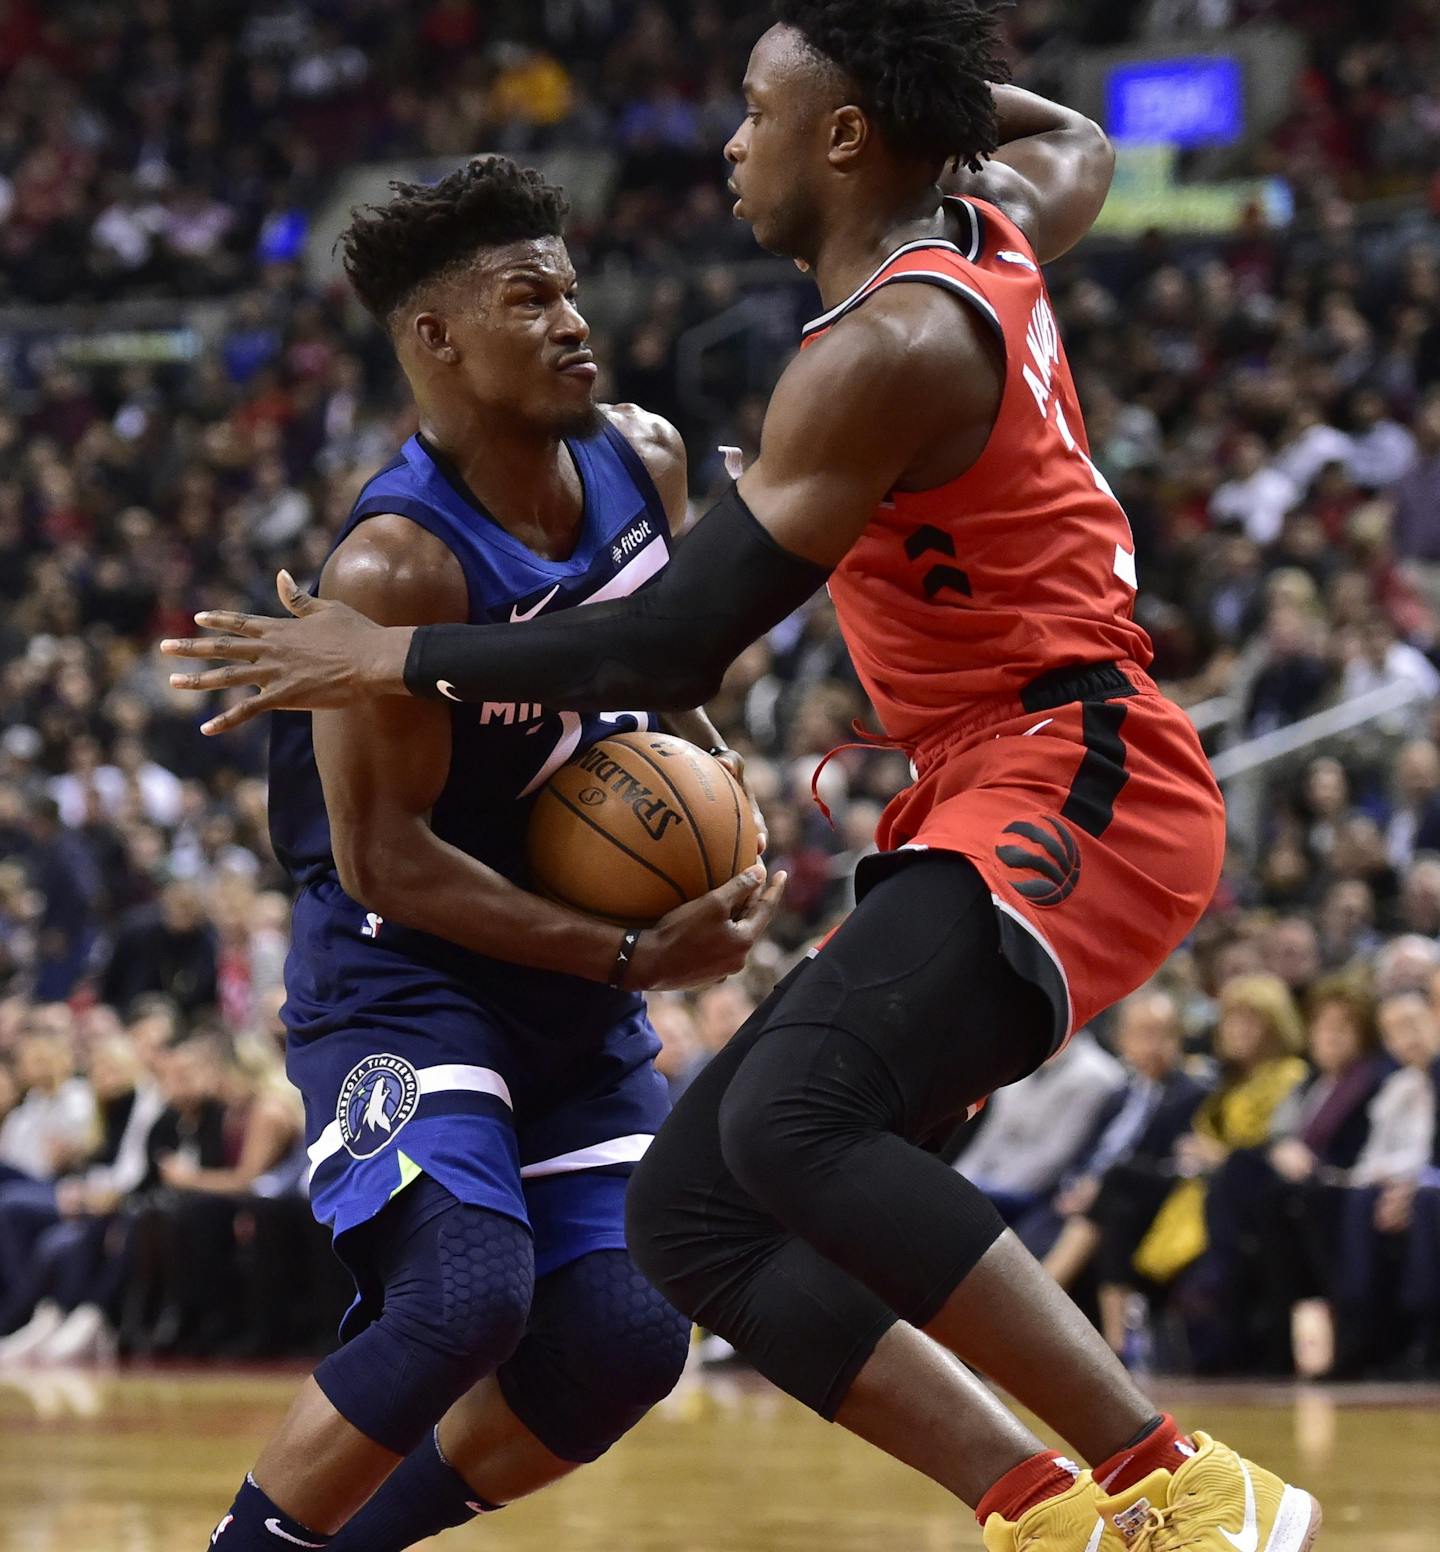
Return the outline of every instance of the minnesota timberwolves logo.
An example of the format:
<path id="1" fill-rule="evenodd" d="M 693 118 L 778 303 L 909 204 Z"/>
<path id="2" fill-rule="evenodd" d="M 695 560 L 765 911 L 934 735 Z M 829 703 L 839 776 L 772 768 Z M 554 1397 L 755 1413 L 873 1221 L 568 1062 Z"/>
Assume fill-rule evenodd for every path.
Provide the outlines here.
<path id="1" fill-rule="evenodd" d="M 368 1158 L 380 1152 L 415 1114 L 419 1103 L 419 1076 L 410 1064 L 398 1056 L 382 1053 L 365 1058 L 351 1070 L 341 1087 L 336 1114 L 345 1148 L 357 1159 Z"/>

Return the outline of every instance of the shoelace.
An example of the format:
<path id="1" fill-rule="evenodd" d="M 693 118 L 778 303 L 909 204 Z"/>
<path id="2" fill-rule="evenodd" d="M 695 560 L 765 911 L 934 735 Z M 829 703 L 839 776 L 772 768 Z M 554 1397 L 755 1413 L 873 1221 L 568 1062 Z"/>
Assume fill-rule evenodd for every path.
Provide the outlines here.
<path id="1" fill-rule="evenodd" d="M 1194 1539 L 1171 1522 L 1178 1506 L 1173 1503 L 1161 1507 L 1151 1506 L 1145 1521 L 1128 1542 L 1127 1552 L 1183 1552 L 1183 1549 L 1195 1545 Z"/>

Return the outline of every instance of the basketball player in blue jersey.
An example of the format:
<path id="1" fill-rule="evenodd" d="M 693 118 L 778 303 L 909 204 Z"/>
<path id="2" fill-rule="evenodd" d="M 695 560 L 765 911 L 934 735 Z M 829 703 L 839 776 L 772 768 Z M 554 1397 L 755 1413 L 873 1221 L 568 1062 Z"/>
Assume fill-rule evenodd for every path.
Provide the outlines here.
<path id="1" fill-rule="evenodd" d="M 737 970 L 775 909 L 784 875 L 766 884 L 760 867 L 663 919 L 632 960 L 633 936 L 525 891 L 523 847 L 529 799 L 576 750 L 608 734 L 657 726 L 643 709 L 574 715 L 531 703 L 452 705 L 398 699 L 275 719 L 269 804 L 274 847 L 297 887 L 287 982 L 288 1071 L 305 1096 L 313 1204 L 358 1284 L 341 1348 L 316 1368 L 211 1539 L 220 1552 L 319 1546 L 373 1552 L 402 1548 L 538 1488 L 600 1455 L 674 1385 L 684 1361 L 690 1327 L 637 1272 L 624 1245 L 625 1184 L 668 1109 L 640 989 L 709 982 Z M 430 189 L 400 184 L 388 205 L 360 212 L 343 239 L 347 273 L 360 299 L 389 332 L 418 406 L 421 429 L 363 489 L 322 573 L 321 592 L 387 624 L 518 621 L 631 593 L 663 568 L 687 499 L 683 444 L 669 424 L 632 406 L 596 407 L 596 373 L 560 227 L 566 207 L 560 191 L 498 157 L 469 164 Z M 669 717 L 671 730 L 722 753 L 716 730 L 700 712 Z"/>

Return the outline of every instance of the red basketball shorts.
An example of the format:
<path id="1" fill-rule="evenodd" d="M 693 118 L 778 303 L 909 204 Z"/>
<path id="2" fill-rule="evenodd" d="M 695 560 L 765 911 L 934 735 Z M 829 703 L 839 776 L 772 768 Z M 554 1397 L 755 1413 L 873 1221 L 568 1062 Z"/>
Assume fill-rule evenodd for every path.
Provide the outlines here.
<path id="1" fill-rule="evenodd" d="M 862 893 L 916 850 L 954 851 L 970 859 L 988 884 L 999 917 L 1003 950 L 1016 970 L 1045 989 L 1056 1011 L 1056 1049 L 1078 1028 L 1151 977 L 1190 932 L 1211 900 L 1221 871 L 1226 838 L 1223 801 L 1190 721 L 1140 670 L 1123 664 L 1123 692 L 1026 711 L 1018 702 L 991 708 L 938 745 L 915 752 L 917 781 L 891 801 L 876 831 L 881 853 L 862 862 L 856 885 Z"/>

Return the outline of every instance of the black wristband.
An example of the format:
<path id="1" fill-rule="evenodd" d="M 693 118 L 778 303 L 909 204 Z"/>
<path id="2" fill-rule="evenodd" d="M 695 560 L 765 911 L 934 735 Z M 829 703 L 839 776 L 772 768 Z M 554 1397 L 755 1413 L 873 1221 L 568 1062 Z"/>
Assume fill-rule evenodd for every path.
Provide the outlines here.
<path id="1" fill-rule="evenodd" d="M 624 933 L 608 985 L 618 989 L 623 988 L 624 979 L 640 935 L 640 929 L 629 929 Z"/>

